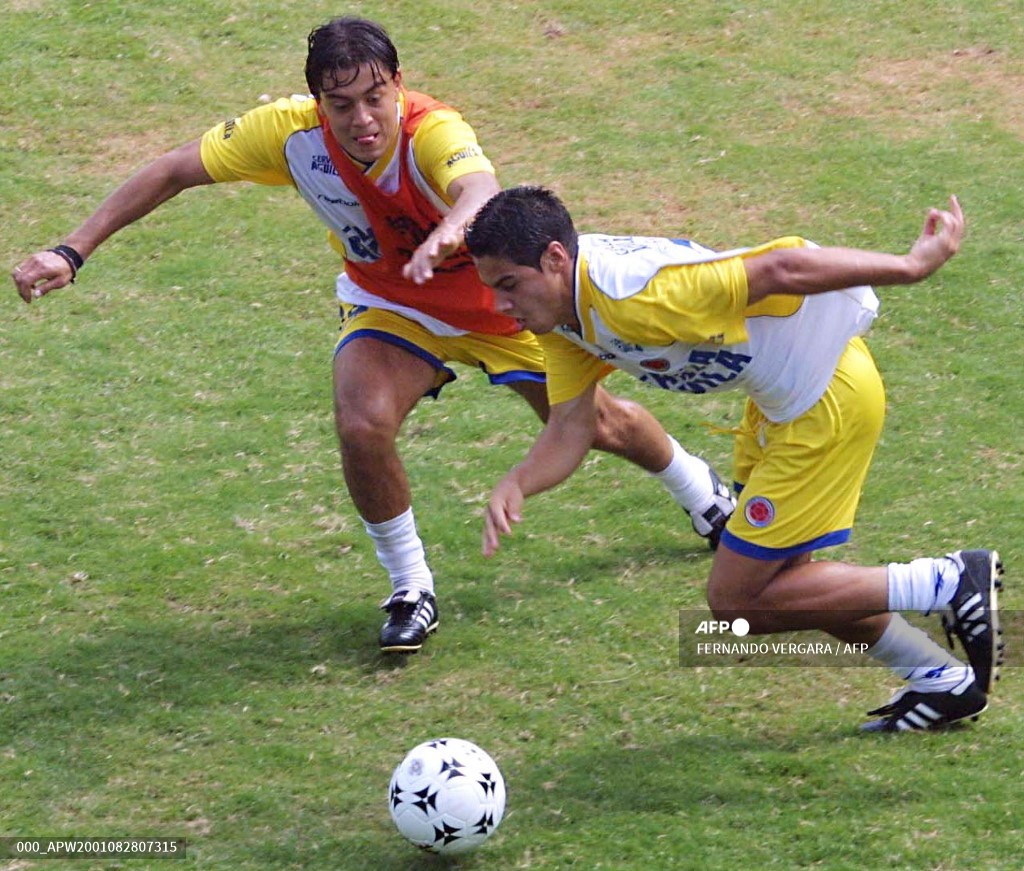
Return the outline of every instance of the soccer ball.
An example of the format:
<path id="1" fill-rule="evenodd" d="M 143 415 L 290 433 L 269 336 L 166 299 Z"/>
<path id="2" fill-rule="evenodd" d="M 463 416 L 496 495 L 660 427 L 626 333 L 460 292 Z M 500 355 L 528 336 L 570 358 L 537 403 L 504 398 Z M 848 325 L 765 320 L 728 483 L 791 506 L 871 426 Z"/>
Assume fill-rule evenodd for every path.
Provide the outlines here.
<path id="1" fill-rule="evenodd" d="M 506 797 L 504 779 L 494 760 L 484 751 L 471 742 L 454 738 L 443 738 L 423 743 L 412 749 L 394 771 L 389 788 L 389 810 L 399 832 L 415 845 L 429 851 L 444 854 L 463 853 L 480 846 L 497 828 L 503 816 Z"/>

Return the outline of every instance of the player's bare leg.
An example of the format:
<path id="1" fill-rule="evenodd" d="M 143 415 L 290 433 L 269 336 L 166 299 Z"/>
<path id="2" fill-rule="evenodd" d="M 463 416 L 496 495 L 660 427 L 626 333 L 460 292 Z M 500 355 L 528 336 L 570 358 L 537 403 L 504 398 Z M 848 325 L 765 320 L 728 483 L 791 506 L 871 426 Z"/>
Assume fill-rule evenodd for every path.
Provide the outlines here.
<path id="1" fill-rule="evenodd" d="M 895 731 L 937 728 L 965 718 L 976 718 L 987 705 L 986 695 L 1000 660 L 996 598 L 1000 568 L 997 555 L 990 551 L 964 551 L 944 557 L 882 567 L 866 567 L 837 562 L 813 562 L 805 555 L 783 560 L 758 560 L 721 545 L 716 553 L 707 587 L 708 602 L 717 619 L 746 618 L 754 635 L 792 630 L 820 629 L 843 641 L 868 644 L 867 653 L 908 682 L 888 704 L 869 713 L 880 717 L 863 727 L 870 731 Z M 971 665 L 960 662 L 933 641 L 927 634 L 907 623 L 894 607 L 926 612 L 950 607 L 958 616 L 952 619 L 967 651 Z"/>
<path id="2" fill-rule="evenodd" d="M 613 395 L 599 387 L 595 396 L 598 415 L 598 432 L 594 447 L 619 456 L 648 471 L 663 484 L 675 500 L 690 516 L 694 530 L 708 541 L 712 548 L 717 547 L 720 535 L 735 507 L 735 501 L 728 487 L 705 461 L 689 453 L 668 434 L 660 422 L 643 406 L 636 402 Z"/>
<path id="3" fill-rule="evenodd" d="M 886 567 L 864 567 L 835 562 L 811 561 L 805 557 L 774 560 L 762 560 L 740 554 L 723 544 L 716 552 L 707 586 L 708 602 L 716 617 L 726 620 L 741 616 L 748 620 L 753 635 L 806 629 L 841 630 L 857 620 L 889 611 Z"/>
<path id="4" fill-rule="evenodd" d="M 393 591 L 382 607 L 390 614 L 381 632 L 380 644 L 384 652 L 412 652 L 419 649 L 427 635 L 438 626 L 438 614 L 431 574 L 413 516 L 409 480 L 397 449 L 397 436 L 406 416 L 435 381 L 435 369 L 408 351 L 373 338 L 358 338 L 343 346 L 334 360 L 334 412 L 343 470 L 349 494 L 376 548 L 378 559 L 389 574 Z"/>
<path id="5" fill-rule="evenodd" d="M 608 393 L 598 385 L 595 397 L 598 417 L 594 448 L 626 459 L 658 478 L 681 507 L 689 513 L 694 529 L 714 547 L 736 504 L 729 489 L 707 463 L 685 451 L 665 430 L 658 420 L 643 405 Z M 547 420 L 548 408 L 545 385 L 529 382 L 511 385 L 534 409 L 543 422 Z"/>

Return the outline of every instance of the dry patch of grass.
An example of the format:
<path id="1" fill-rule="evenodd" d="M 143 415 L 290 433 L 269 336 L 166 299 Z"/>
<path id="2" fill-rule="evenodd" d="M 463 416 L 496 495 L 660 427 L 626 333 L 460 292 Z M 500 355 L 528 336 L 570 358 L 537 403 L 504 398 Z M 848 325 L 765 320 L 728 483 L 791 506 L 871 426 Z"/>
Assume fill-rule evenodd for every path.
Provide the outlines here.
<path id="1" fill-rule="evenodd" d="M 884 124 L 889 135 L 901 139 L 916 138 L 936 132 L 955 120 L 986 120 L 1024 139 L 1024 74 L 1017 59 L 997 50 L 981 46 L 954 50 L 943 54 L 917 58 L 890 59 L 875 57 L 865 59 L 853 75 L 830 76 L 835 93 L 829 113 L 839 118 L 868 118 Z"/>

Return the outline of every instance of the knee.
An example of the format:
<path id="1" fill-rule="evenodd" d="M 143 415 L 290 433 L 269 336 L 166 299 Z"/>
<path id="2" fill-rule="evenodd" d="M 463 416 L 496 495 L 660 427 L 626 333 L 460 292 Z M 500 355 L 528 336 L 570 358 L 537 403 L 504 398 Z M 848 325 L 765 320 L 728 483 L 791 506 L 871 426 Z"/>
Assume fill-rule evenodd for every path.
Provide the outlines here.
<path id="1" fill-rule="evenodd" d="M 708 584 L 706 593 L 707 603 L 715 620 L 731 621 L 746 614 L 744 610 L 749 603 L 745 602 L 731 590 L 726 589 L 723 585 L 714 583 L 712 579 Z"/>
<path id="2" fill-rule="evenodd" d="M 343 450 L 394 442 L 401 424 L 401 420 L 395 410 L 386 402 L 370 396 L 347 396 L 336 393 L 334 407 L 335 424 L 338 438 Z"/>
<path id="3" fill-rule="evenodd" d="M 707 590 L 707 601 L 714 619 L 732 624 L 735 620 L 742 618 L 748 622 L 750 634 L 762 634 L 773 631 L 772 614 L 763 609 L 756 600 L 738 590 L 732 589 L 723 584 L 716 584 L 709 582 Z"/>
<path id="4" fill-rule="evenodd" d="M 601 391 L 596 399 L 596 431 L 593 446 L 596 449 L 620 455 L 629 450 L 634 434 L 638 427 L 643 407 L 637 403 L 617 397 Z"/>

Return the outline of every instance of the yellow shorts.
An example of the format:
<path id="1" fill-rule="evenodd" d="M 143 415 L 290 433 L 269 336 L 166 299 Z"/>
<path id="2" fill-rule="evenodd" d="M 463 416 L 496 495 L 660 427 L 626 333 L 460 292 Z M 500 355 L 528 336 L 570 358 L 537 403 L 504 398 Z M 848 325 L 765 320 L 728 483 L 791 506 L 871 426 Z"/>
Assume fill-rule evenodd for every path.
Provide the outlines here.
<path id="1" fill-rule="evenodd" d="M 844 351 L 828 389 L 816 405 L 793 421 L 773 424 L 749 400 L 734 444 L 734 475 L 740 492 L 738 505 L 722 537 L 722 542 L 737 553 L 763 560 L 777 560 L 848 541 L 863 485 L 884 420 L 885 393 L 881 378 L 864 341 L 855 337 Z"/>
<path id="2" fill-rule="evenodd" d="M 456 379 L 456 373 L 445 364 L 455 362 L 479 368 L 486 374 L 492 384 L 508 384 L 525 381 L 544 384 L 546 380 L 543 351 L 533 333 L 524 331 L 511 336 L 497 336 L 474 332 L 452 337 L 437 336 L 419 324 L 399 314 L 387 310 L 342 304 L 340 333 L 334 353 L 356 338 L 369 337 L 403 348 L 433 366 L 437 373 L 434 385 L 425 395 L 436 397 L 444 385 Z"/>

